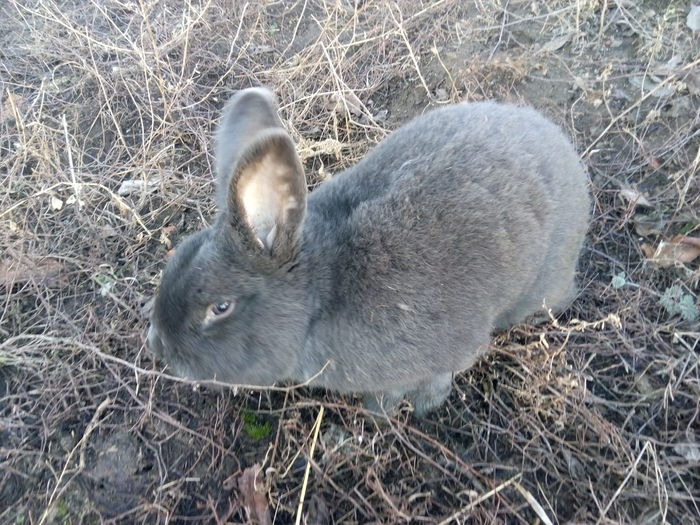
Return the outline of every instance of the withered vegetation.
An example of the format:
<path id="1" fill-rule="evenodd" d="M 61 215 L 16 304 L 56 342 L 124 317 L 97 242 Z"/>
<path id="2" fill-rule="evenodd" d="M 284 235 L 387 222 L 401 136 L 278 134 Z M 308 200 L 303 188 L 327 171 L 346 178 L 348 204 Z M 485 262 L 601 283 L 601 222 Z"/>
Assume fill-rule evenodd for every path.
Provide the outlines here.
<path id="1" fill-rule="evenodd" d="M 689 1 L 568 0 L 542 1 L 313 0 L 254 2 L 211 0 L 6 0 L 0 6 L 0 521 L 4 523 L 292 522 L 300 515 L 304 523 L 692 523 L 700 516 L 700 329 L 697 322 L 698 260 L 678 257 L 659 265 L 653 255 L 659 244 L 700 238 L 700 84 L 699 39 Z M 144 305 L 154 292 L 167 254 L 187 233 L 203 228 L 214 215 L 211 134 L 223 102 L 234 90 L 253 85 L 270 85 L 280 98 L 282 119 L 298 145 L 312 187 L 356 161 L 392 129 L 430 107 L 461 100 L 502 99 L 535 105 L 564 127 L 575 142 L 590 172 L 594 217 L 581 262 L 581 295 L 568 313 L 547 323 L 518 326 L 494 338 L 493 351 L 472 369 L 457 376 L 449 403 L 427 418 L 416 418 L 407 405 L 385 426 L 364 414 L 358 400 L 318 391 L 201 390 L 167 377 L 144 349 Z"/>

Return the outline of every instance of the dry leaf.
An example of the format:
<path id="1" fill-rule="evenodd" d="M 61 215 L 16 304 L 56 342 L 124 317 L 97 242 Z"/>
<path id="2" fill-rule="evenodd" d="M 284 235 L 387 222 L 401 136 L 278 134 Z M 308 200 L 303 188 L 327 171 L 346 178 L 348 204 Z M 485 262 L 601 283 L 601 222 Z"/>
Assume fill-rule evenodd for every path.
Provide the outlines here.
<path id="1" fill-rule="evenodd" d="M 0 115 L 3 121 L 15 117 L 17 113 L 23 113 L 26 103 L 24 97 L 11 93 L 8 89 L 5 101 L 0 109 Z M 15 113 L 16 108 L 21 108 L 16 111 Z"/>
<path id="2" fill-rule="evenodd" d="M 383 122 L 387 120 L 388 114 L 388 110 L 386 109 L 380 109 L 373 117 L 373 119 L 378 122 Z"/>
<path id="3" fill-rule="evenodd" d="M 652 207 L 651 202 L 646 198 L 644 194 L 637 190 L 632 188 L 624 187 L 619 190 L 620 196 L 624 198 L 627 202 L 631 203 L 636 206 Z"/>
<path id="4" fill-rule="evenodd" d="M 148 180 L 138 179 L 131 179 L 123 181 L 117 190 L 117 194 L 121 196 L 126 196 L 137 191 L 143 191 L 149 188 L 154 187 L 160 184 L 160 177 L 154 177 Z"/>
<path id="5" fill-rule="evenodd" d="M 668 61 L 655 65 L 653 70 L 651 72 L 654 76 L 665 77 L 678 74 L 681 70 L 679 66 L 681 66 L 682 59 L 682 55 L 678 54 L 672 56 Z"/>
<path id="6" fill-rule="evenodd" d="M 651 259 L 653 256 L 655 252 L 655 250 L 652 245 L 648 243 L 644 243 L 641 245 L 641 249 L 647 259 Z"/>
<path id="7" fill-rule="evenodd" d="M 668 106 L 665 110 L 665 115 L 672 118 L 679 118 L 691 114 L 693 103 L 691 95 L 686 95 L 684 96 L 674 97 Z M 700 82 L 698 85 L 698 94 L 700 94 Z"/>
<path id="8" fill-rule="evenodd" d="M 266 44 L 253 44 L 249 47 L 249 51 L 253 54 L 261 54 L 268 53 L 274 51 L 274 47 L 270 45 Z"/>
<path id="9" fill-rule="evenodd" d="M 105 224 L 99 227 L 98 229 L 100 236 L 102 239 L 106 239 L 111 237 L 115 237 L 118 235 L 118 231 L 113 227 L 110 225 Z"/>
<path id="10" fill-rule="evenodd" d="M 691 29 L 694 34 L 700 31 L 700 5 L 691 6 L 688 14 L 686 19 L 686 23 L 687 27 Z"/>
<path id="11" fill-rule="evenodd" d="M 141 315 L 145 318 L 150 318 L 151 313 L 152 313 L 155 302 L 155 297 L 151 297 L 147 299 L 141 307 L 140 310 Z M 228 487 L 227 490 L 231 490 L 231 487 Z"/>
<path id="12" fill-rule="evenodd" d="M 690 462 L 695 463 L 700 462 L 700 446 L 696 441 L 696 437 L 694 433 L 690 431 L 686 431 L 686 434 L 684 442 L 678 443 L 673 447 L 673 451 Z"/>
<path id="13" fill-rule="evenodd" d="M 75 194 L 71 194 L 66 201 L 66 204 L 71 205 L 78 203 L 79 208 L 80 207 L 84 206 L 84 201 L 81 200 L 79 201 Z"/>
<path id="14" fill-rule="evenodd" d="M 448 101 L 449 99 L 449 94 L 446 89 L 442 88 L 438 88 L 435 92 L 435 96 L 438 101 Z"/>
<path id="15" fill-rule="evenodd" d="M 169 236 L 175 230 L 176 226 L 172 225 L 162 227 L 159 239 L 160 244 L 164 244 L 169 251 L 172 247 L 172 242 Z"/>
<path id="16" fill-rule="evenodd" d="M 256 482 L 261 470 L 259 464 L 246 468 L 238 479 L 238 488 L 241 493 L 243 500 L 243 505 L 247 514 L 248 520 L 261 525 L 271 525 L 272 523 L 270 510 L 268 501 L 265 493 L 260 491 L 260 486 L 256 487 Z"/>
<path id="17" fill-rule="evenodd" d="M 671 242 L 685 244 L 685 245 L 694 247 L 695 250 L 698 250 L 698 254 L 696 254 L 693 258 L 697 257 L 700 253 L 700 238 L 688 236 L 683 234 L 676 234 L 671 240 Z"/>
<path id="18" fill-rule="evenodd" d="M 328 109 L 340 115 L 348 117 L 353 116 L 358 117 L 364 114 L 364 106 L 360 99 L 352 91 L 341 94 L 332 94 L 329 98 L 327 105 Z"/>
<path id="19" fill-rule="evenodd" d="M 636 87 L 641 89 L 643 93 L 649 93 L 654 97 L 658 98 L 667 97 L 673 94 L 674 92 L 673 88 L 668 85 L 660 86 L 660 80 L 648 76 L 635 76 L 629 78 L 629 83 Z"/>
<path id="20" fill-rule="evenodd" d="M 307 512 L 305 518 L 305 525 L 328 525 L 331 521 L 330 512 L 326 503 L 318 494 L 314 494 L 310 499 Z"/>
<path id="21" fill-rule="evenodd" d="M 60 262 L 56 260 L 47 258 L 40 258 L 35 261 L 26 256 L 15 259 L 12 258 L 0 260 L 0 285 L 9 288 L 17 283 L 25 283 L 30 282 L 41 285 L 50 286 L 55 285 L 60 283 L 61 271 L 63 268 Z"/>
<path id="22" fill-rule="evenodd" d="M 694 95 L 700 95 L 700 68 L 693 68 L 684 79 L 690 93 Z"/>
<path id="23" fill-rule="evenodd" d="M 50 206 L 52 210 L 57 211 L 62 209 L 63 205 L 63 201 L 57 197 L 51 194 L 50 199 Z"/>
<path id="24" fill-rule="evenodd" d="M 540 51 L 542 53 L 553 52 L 561 49 L 569 40 L 570 36 L 571 35 L 567 34 L 554 38 L 541 46 Z"/>
<path id="25" fill-rule="evenodd" d="M 666 226 L 665 221 L 661 218 L 652 215 L 636 214 L 633 218 L 635 234 L 643 237 L 662 233 Z"/>
<path id="26" fill-rule="evenodd" d="M 644 155 L 650 167 L 656 170 L 660 168 L 660 162 L 649 154 L 645 152 Z"/>
<path id="27" fill-rule="evenodd" d="M 687 235 L 678 234 L 669 241 L 661 241 L 656 249 L 647 244 L 643 244 L 641 247 L 646 257 L 655 264 L 661 267 L 668 267 L 678 263 L 690 263 L 700 256 L 700 238 L 685 236 Z"/>

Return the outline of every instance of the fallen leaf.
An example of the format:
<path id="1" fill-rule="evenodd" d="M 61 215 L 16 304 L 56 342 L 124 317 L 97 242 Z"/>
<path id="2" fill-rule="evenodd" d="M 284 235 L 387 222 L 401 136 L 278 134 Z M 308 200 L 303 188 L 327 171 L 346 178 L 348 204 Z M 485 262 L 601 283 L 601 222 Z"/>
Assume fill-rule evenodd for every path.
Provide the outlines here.
<path id="1" fill-rule="evenodd" d="M 691 95 L 684 95 L 686 96 L 674 97 L 671 101 L 665 111 L 666 116 L 673 118 L 686 117 L 684 116 L 690 115 L 693 107 L 693 102 L 691 99 Z M 695 94 L 700 94 L 700 73 L 698 76 L 698 92 Z M 690 85 L 688 82 L 688 86 L 690 90 Z"/>
<path id="2" fill-rule="evenodd" d="M 330 512 L 326 503 L 318 494 L 314 494 L 309 501 L 308 508 L 305 518 L 306 525 L 328 525 L 331 521 Z"/>
<path id="3" fill-rule="evenodd" d="M 556 37 L 544 44 L 542 46 L 539 51 L 541 53 L 553 52 L 558 50 L 562 48 L 569 41 L 570 35 L 566 34 L 558 37 Z"/>
<path id="4" fill-rule="evenodd" d="M 150 297 L 152 298 L 147 299 L 141 307 L 140 310 L 141 315 L 145 318 L 150 318 L 151 313 L 152 313 L 155 302 L 155 297 Z M 227 487 L 227 490 L 229 490 L 233 487 Z"/>
<path id="5" fill-rule="evenodd" d="M 674 92 L 674 89 L 668 85 L 660 86 L 660 83 L 658 79 L 654 79 L 648 76 L 636 76 L 629 79 L 630 84 L 641 89 L 645 93 L 650 92 L 651 96 L 659 98 L 671 96 Z"/>
<path id="6" fill-rule="evenodd" d="M 636 189 L 627 187 L 622 187 L 619 192 L 621 197 L 622 197 L 628 202 L 636 206 L 652 207 L 651 202 L 647 199 L 645 195 Z"/>
<path id="7" fill-rule="evenodd" d="M 687 27 L 691 29 L 694 34 L 700 31 L 700 5 L 693 5 L 690 9 L 686 19 L 686 23 Z"/>
<path id="8" fill-rule="evenodd" d="M 449 95 L 446 89 L 442 88 L 438 88 L 435 92 L 436 99 L 440 101 L 445 101 L 449 100 Z"/>
<path id="9" fill-rule="evenodd" d="M 678 444 L 673 447 L 674 452 L 683 457 L 690 462 L 697 464 L 700 460 L 700 446 L 694 443 L 681 443 L 683 444 Z"/>
<path id="10" fill-rule="evenodd" d="M 62 209 L 63 205 L 63 201 L 57 197 L 51 194 L 50 199 L 50 206 L 52 210 L 57 211 Z"/>
<path id="11" fill-rule="evenodd" d="M 611 284 L 614 289 L 619 289 L 625 286 L 627 283 L 625 272 L 619 272 L 613 276 L 612 281 L 611 279 Z"/>
<path id="12" fill-rule="evenodd" d="M 656 216 L 638 213 L 633 217 L 634 229 L 636 234 L 643 237 L 660 234 L 664 231 L 666 224 L 664 220 Z"/>
<path id="13" fill-rule="evenodd" d="M 26 283 L 30 282 L 41 285 L 50 286 L 59 284 L 61 280 L 61 272 L 63 268 L 62 264 L 58 260 L 47 258 L 38 258 L 34 260 L 27 256 L 21 256 L 17 258 L 8 258 L 0 261 L 0 285 L 9 288 L 18 283 Z"/>
<path id="14" fill-rule="evenodd" d="M 24 107 L 26 106 L 25 97 L 11 93 L 8 88 L 7 95 L 5 101 L 0 109 L 0 115 L 3 121 L 13 118 L 19 113 L 19 114 L 23 113 Z"/>
<path id="15" fill-rule="evenodd" d="M 650 155 L 646 154 L 645 153 L 645 158 L 651 168 L 655 169 L 655 170 L 660 168 L 660 162 L 655 158 Z"/>
<path id="16" fill-rule="evenodd" d="M 256 464 L 246 468 L 238 479 L 238 488 L 241 493 L 243 500 L 243 505 L 247 514 L 248 520 L 261 525 L 272 525 L 270 508 L 265 492 L 260 491 L 260 487 L 256 487 L 256 482 L 262 469 Z"/>
<path id="17" fill-rule="evenodd" d="M 78 203 L 78 207 L 80 208 L 84 206 L 84 201 L 80 200 L 79 201 L 77 197 L 75 194 L 71 194 L 66 201 L 66 204 L 71 205 Z"/>
<path id="18" fill-rule="evenodd" d="M 354 116 L 358 117 L 364 114 L 364 105 L 358 97 L 351 91 L 340 94 L 331 94 L 326 105 L 328 109 L 336 113 L 347 117 Z"/>
<path id="19" fill-rule="evenodd" d="M 378 122 L 385 122 L 388 116 L 388 110 L 386 109 L 382 109 L 377 112 L 373 117 L 374 120 Z"/>
<path id="20" fill-rule="evenodd" d="M 641 249 L 647 259 L 651 259 L 653 256 L 655 252 L 655 251 L 654 247 L 650 244 L 648 243 L 644 243 L 641 245 Z"/>
<path id="21" fill-rule="evenodd" d="M 682 60 L 682 55 L 678 54 L 672 56 L 668 61 L 655 65 L 651 72 L 654 76 L 661 76 L 665 77 L 677 74 L 680 72 L 680 67 Z"/>
<path id="22" fill-rule="evenodd" d="M 257 45 L 253 44 L 249 47 L 249 51 L 253 54 L 261 54 L 268 53 L 274 51 L 274 47 L 270 45 L 265 44 L 261 44 Z"/>
<path id="23" fill-rule="evenodd" d="M 160 243 L 166 246 L 167 250 L 172 248 L 172 242 L 169 235 L 175 228 L 174 226 L 167 226 L 162 228 L 159 239 Z"/>
<path id="24" fill-rule="evenodd" d="M 655 264 L 661 267 L 668 267 L 678 263 L 682 264 L 691 262 L 700 256 L 700 238 L 686 236 L 682 234 L 677 234 L 669 241 L 661 241 L 656 249 L 647 244 L 643 244 L 641 247 L 646 257 Z"/>
<path id="25" fill-rule="evenodd" d="M 688 73 L 684 80 L 685 80 L 688 89 L 691 94 L 696 95 L 700 94 L 700 68 L 695 68 L 688 72 Z"/>
<path id="26" fill-rule="evenodd" d="M 700 238 L 688 236 L 683 234 L 678 234 L 671 238 L 671 242 L 682 243 L 693 246 L 700 251 Z"/>
<path id="27" fill-rule="evenodd" d="M 156 186 L 160 183 L 160 177 L 154 177 L 148 180 L 138 179 L 131 179 L 123 181 L 120 186 L 117 190 L 117 194 L 121 196 L 126 196 L 134 192 L 138 191 L 142 191 L 149 188 Z"/>
<path id="28" fill-rule="evenodd" d="M 112 237 L 114 237 L 118 235 L 118 233 L 116 229 L 110 225 L 101 225 L 98 230 L 100 235 L 102 239 L 106 239 Z"/>

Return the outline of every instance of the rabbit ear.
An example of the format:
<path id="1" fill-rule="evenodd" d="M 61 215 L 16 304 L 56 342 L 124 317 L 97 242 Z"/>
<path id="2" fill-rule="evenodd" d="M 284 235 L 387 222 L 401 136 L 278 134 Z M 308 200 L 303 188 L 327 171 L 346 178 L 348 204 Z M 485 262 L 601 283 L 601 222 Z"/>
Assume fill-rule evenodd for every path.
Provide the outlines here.
<path id="1" fill-rule="evenodd" d="M 298 246 L 298 240 L 306 208 L 306 185 L 302 166 L 296 154 L 294 144 L 289 136 L 282 129 L 272 128 L 257 134 L 241 154 L 230 178 L 227 205 L 227 216 L 236 233 L 249 241 L 253 239 L 256 250 L 262 250 L 276 258 L 285 260 L 293 256 Z"/>
<path id="2" fill-rule="evenodd" d="M 236 93 L 226 105 L 221 121 L 216 134 L 215 155 L 218 180 L 218 198 L 220 207 L 225 204 L 228 191 L 228 183 L 237 162 L 241 155 L 259 133 L 267 129 L 284 129 L 278 115 L 274 96 L 269 90 L 262 88 L 249 88 Z"/>
<path id="3" fill-rule="evenodd" d="M 220 210 L 224 211 L 238 238 L 248 250 L 263 251 L 276 257 L 286 258 L 293 255 L 306 208 L 306 187 L 302 166 L 296 154 L 294 144 L 286 132 L 278 115 L 274 96 L 269 90 L 262 88 L 249 88 L 236 93 L 227 104 L 216 138 L 216 155 L 218 178 L 217 200 Z"/>

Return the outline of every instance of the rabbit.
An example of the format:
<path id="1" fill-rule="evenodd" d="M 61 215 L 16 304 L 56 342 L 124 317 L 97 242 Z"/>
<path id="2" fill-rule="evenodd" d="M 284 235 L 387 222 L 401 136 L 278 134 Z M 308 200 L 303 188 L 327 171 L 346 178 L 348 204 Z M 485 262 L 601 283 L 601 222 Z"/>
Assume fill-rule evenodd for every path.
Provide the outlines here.
<path id="1" fill-rule="evenodd" d="M 265 88 L 250 88 L 237 92 L 226 106 L 215 139 L 218 214 L 211 226 L 185 239 L 167 263 L 153 306 L 147 344 L 180 376 L 201 381 L 214 379 L 231 384 L 269 385 L 286 380 L 364 396 L 367 409 L 387 415 L 406 397 L 419 415 L 440 406 L 450 393 L 453 373 L 469 368 L 487 349 L 491 335 L 548 308 L 559 313 L 576 297 L 575 270 L 589 221 L 590 208 L 587 175 L 573 147 L 560 129 L 534 109 L 493 102 L 461 103 L 430 111 L 397 129 L 353 167 L 324 182 L 308 195 L 304 172 L 292 140 L 278 116 L 275 96 Z"/>

